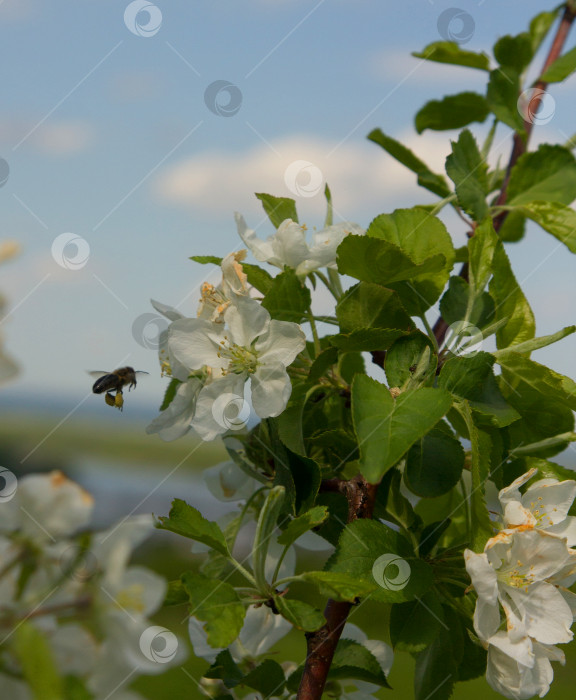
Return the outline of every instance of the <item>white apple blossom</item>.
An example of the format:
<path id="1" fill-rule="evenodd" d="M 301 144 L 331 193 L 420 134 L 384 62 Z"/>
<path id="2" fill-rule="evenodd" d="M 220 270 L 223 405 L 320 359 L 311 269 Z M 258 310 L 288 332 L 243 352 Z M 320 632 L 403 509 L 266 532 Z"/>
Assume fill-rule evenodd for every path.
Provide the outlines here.
<path id="1" fill-rule="evenodd" d="M 520 487 L 528 481 L 537 473 L 537 469 L 533 468 L 499 492 L 499 499 L 504 512 L 503 516 L 505 528 L 525 528 L 529 527 L 541 529 L 551 534 L 567 538 L 568 546 L 576 545 L 576 517 L 567 515 L 576 495 L 576 480 L 559 481 L 549 478 L 540 480 L 529 487 L 524 494 L 520 494 Z"/>
<path id="2" fill-rule="evenodd" d="M 89 523 L 93 508 L 93 497 L 77 484 L 71 481 L 61 472 L 56 470 L 46 474 L 27 475 L 19 479 L 17 489 L 12 499 L 2 503 L 0 510 L 0 532 L 8 533 L 18 531 L 26 537 L 38 542 L 47 542 L 72 534 Z"/>
<path id="3" fill-rule="evenodd" d="M 197 399 L 192 426 L 204 440 L 211 440 L 230 429 L 230 423 L 224 412 L 230 403 L 243 404 L 245 381 L 250 380 L 253 406 L 257 415 L 262 418 L 278 416 L 284 409 L 291 394 L 291 384 L 286 368 L 305 347 L 305 335 L 298 324 L 271 319 L 269 312 L 255 300 L 248 297 L 239 297 L 224 313 L 224 325 L 200 319 L 181 319 L 170 325 L 168 341 L 169 352 L 191 371 L 211 368 L 211 381 L 203 387 Z"/>
<path id="4" fill-rule="evenodd" d="M 313 233 L 311 246 L 306 242 L 306 226 L 298 224 L 291 219 L 287 219 L 282 222 L 275 233 L 264 240 L 258 238 L 254 230 L 248 228 L 244 218 L 238 213 L 234 213 L 239 235 L 258 261 L 267 262 L 283 270 L 285 266 L 295 269 L 297 275 L 303 277 L 322 267 L 336 267 L 336 250 L 344 238 L 351 234 L 360 235 L 366 232 L 356 224 L 348 222 L 339 223 Z"/>
<path id="5" fill-rule="evenodd" d="M 514 641 L 528 635 L 545 644 L 566 643 L 573 637 L 570 627 L 573 621 L 572 611 L 559 589 L 548 580 L 560 570 L 568 566 L 573 572 L 576 568 L 576 553 L 569 549 L 564 540 L 539 530 L 527 530 L 519 532 L 502 532 L 487 542 L 484 553 L 477 554 L 469 550 L 465 551 L 466 567 L 478 596 L 474 617 L 474 626 L 479 638 L 485 641 L 495 634 L 500 626 L 500 604 L 505 612 L 508 633 Z"/>
<path id="6" fill-rule="evenodd" d="M 257 486 L 257 482 L 238 467 L 234 461 L 230 460 L 204 470 L 202 474 L 202 478 L 209 490 L 216 499 L 224 502 L 242 500 L 248 498 L 253 493 Z"/>
<path id="7" fill-rule="evenodd" d="M 492 688 L 506 697 L 516 700 L 526 700 L 536 695 L 543 697 L 548 691 L 553 678 L 553 669 L 550 661 L 559 661 L 561 665 L 565 663 L 565 657 L 562 651 L 553 646 L 540 644 L 528 637 L 524 637 L 514 642 L 503 630 L 489 639 L 486 679 Z"/>

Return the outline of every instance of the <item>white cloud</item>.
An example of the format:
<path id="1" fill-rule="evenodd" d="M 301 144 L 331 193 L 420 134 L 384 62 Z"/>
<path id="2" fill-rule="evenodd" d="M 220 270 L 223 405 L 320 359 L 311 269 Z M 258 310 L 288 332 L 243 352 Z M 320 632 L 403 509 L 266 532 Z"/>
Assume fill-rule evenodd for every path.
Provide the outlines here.
<path id="1" fill-rule="evenodd" d="M 27 148 L 46 155 L 59 157 L 75 155 L 88 149 L 95 141 L 96 128 L 90 123 L 83 120 L 69 120 L 53 121 L 49 120 L 40 125 L 30 118 L 10 117 L 0 118 L 0 142 L 7 145 L 11 148 L 21 144 L 22 149 Z"/>
<path id="2" fill-rule="evenodd" d="M 275 195 L 295 198 L 299 207 L 308 210 L 322 218 L 325 208 L 322 183 L 313 197 L 295 194 L 285 183 L 285 174 L 290 165 L 298 161 L 306 161 L 314 165 L 312 169 L 301 169 L 294 183 L 303 190 L 308 183 L 310 170 L 317 168 L 331 189 L 336 212 L 344 218 L 351 216 L 351 212 L 368 211 L 372 214 L 416 202 L 430 201 L 421 189 L 416 187 L 416 176 L 398 163 L 375 144 L 365 141 L 350 140 L 335 148 L 336 144 L 323 139 L 309 136 L 292 136 L 275 141 L 267 145 L 259 144 L 247 151 L 236 153 L 215 151 L 205 152 L 182 161 L 166 169 L 161 173 L 154 186 L 155 195 L 162 201 L 210 213 L 230 215 L 232 209 L 245 210 L 253 192 L 267 192 Z M 442 172 L 445 158 L 451 147 L 446 135 L 430 134 L 423 137 L 412 135 L 401 139 L 432 167 Z"/>

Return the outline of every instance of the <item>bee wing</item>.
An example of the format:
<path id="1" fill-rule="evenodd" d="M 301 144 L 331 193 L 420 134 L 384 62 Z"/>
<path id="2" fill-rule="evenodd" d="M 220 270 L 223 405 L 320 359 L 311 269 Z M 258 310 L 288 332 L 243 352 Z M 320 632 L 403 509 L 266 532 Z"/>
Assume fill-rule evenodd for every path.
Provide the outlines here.
<path id="1" fill-rule="evenodd" d="M 87 371 L 88 374 L 95 379 L 99 378 L 108 374 L 110 374 L 110 372 L 106 371 Z"/>
<path id="2" fill-rule="evenodd" d="M 135 371 L 135 374 L 138 375 L 149 375 L 149 373 L 145 371 Z"/>

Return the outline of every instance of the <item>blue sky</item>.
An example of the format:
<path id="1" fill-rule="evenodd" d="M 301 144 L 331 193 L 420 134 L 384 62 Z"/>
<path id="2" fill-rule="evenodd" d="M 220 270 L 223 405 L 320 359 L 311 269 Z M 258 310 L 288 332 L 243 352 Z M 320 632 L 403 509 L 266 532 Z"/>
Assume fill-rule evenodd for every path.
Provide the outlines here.
<path id="1" fill-rule="evenodd" d="M 331 186 L 338 216 L 366 226 L 379 213 L 431 200 L 409 175 L 364 136 L 376 126 L 405 141 L 439 171 L 456 132 L 416 134 L 412 125 L 413 113 L 429 99 L 467 89 L 484 91 L 483 73 L 419 62 L 409 54 L 440 38 L 438 19 L 456 1 L 407 0 L 401 3 L 372 0 L 262 0 L 195 2 L 159 0 L 150 37 L 133 34 L 123 19 L 128 2 L 5 0 L 0 5 L 3 98 L 0 113 L 0 155 L 10 166 L 9 180 L 0 190 L 3 216 L 2 237 L 17 239 L 23 253 L 0 270 L 0 288 L 13 310 L 1 327 L 9 351 L 22 366 L 22 374 L 5 391 L 64 397 L 79 404 L 91 389 L 85 369 L 109 369 L 127 363 L 152 374 L 131 400 L 156 405 L 163 391 L 154 350 L 143 347 L 134 338 L 132 327 L 142 314 L 151 313 L 151 296 L 194 315 L 199 285 L 209 270 L 188 260 L 194 253 L 223 255 L 239 247 L 232 214 L 239 209 L 262 236 L 270 233 L 253 191 L 293 197 L 285 181 L 286 168 L 298 159 L 312 163 Z M 544 232 L 531 227 L 527 241 L 509 250 L 518 279 L 524 282 L 542 335 L 574 322 L 575 258 Z M 473 20 L 467 49 L 488 51 L 497 36 L 524 30 L 532 14 L 551 7 L 536 1 L 486 0 L 479 2 L 458 1 L 458 7 Z M 535 141 L 563 142 L 574 130 L 575 98 L 572 81 L 552 91 L 557 103 L 553 119 L 535 132 Z M 90 251 L 84 265 L 74 270 L 59 267 L 51 253 L 54 241 L 65 232 L 86 240 Z M 228 81 L 241 98 L 231 116 L 220 116 L 206 106 L 205 91 L 214 81 Z M 533 357 L 569 375 L 573 369 L 576 344 L 572 337 Z M 301 220 L 320 227 L 325 209 L 321 194 L 313 197 L 296 196 Z M 450 229 L 457 246 L 465 242 L 463 225 L 450 218 Z M 498 133 L 499 151 L 505 159 L 509 148 L 504 127 Z M 135 20 L 145 23 L 149 15 L 141 13 Z M 481 137 L 485 126 L 473 129 Z"/>

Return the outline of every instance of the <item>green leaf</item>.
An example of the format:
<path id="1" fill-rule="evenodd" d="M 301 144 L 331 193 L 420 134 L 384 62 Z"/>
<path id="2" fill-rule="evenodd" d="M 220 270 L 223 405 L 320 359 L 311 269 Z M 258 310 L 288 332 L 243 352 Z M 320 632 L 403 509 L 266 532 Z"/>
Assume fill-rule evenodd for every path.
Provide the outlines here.
<path id="1" fill-rule="evenodd" d="M 352 386 L 352 411 L 354 424 L 359 443 L 361 456 L 360 467 L 363 476 L 372 483 L 378 483 L 387 470 L 399 461 L 413 444 L 431 429 L 449 409 L 452 403 L 452 396 L 445 391 L 429 388 L 421 388 L 393 399 L 388 388 L 367 376 L 357 375 Z"/>
<path id="2" fill-rule="evenodd" d="M 161 406 L 160 407 L 160 411 L 166 410 L 173 400 L 176 394 L 177 389 L 181 382 L 179 379 L 172 378 L 169 383 L 166 389 Z"/>
<path id="3" fill-rule="evenodd" d="M 444 224 L 436 217 L 419 207 L 408 209 L 399 209 L 389 214 L 383 214 L 377 217 L 371 222 L 366 235 L 395 245 L 416 264 L 421 265 L 439 255 L 443 256 L 445 262 L 441 270 L 433 270 L 414 279 L 396 282 L 389 280 L 385 284 L 398 292 L 403 305 L 410 315 L 421 315 L 438 300 L 445 286 L 454 263 L 455 254 L 451 238 Z"/>
<path id="4" fill-rule="evenodd" d="M 425 129 L 440 130 L 455 129 L 463 127 L 473 122 L 484 122 L 489 113 L 489 109 L 486 100 L 482 95 L 472 92 L 465 92 L 454 95 L 447 96 L 440 100 L 433 100 L 424 105 L 415 116 L 415 127 L 418 133 L 422 133 Z"/>
<path id="5" fill-rule="evenodd" d="M 188 259 L 197 262 L 201 264 L 214 264 L 220 266 L 223 258 L 209 255 L 202 255 L 200 256 L 192 256 Z"/>
<path id="6" fill-rule="evenodd" d="M 519 159 L 512 170 L 508 186 L 507 205 L 514 206 L 526 204 L 535 200 L 542 201 L 557 202 L 568 205 L 576 198 L 576 160 L 570 151 L 561 145 L 541 144 L 536 151 L 524 153 Z"/>
<path id="7" fill-rule="evenodd" d="M 25 621 L 15 627 L 12 648 L 20 664 L 24 678 L 34 700 L 62 700 L 62 684 L 51 648 L 43 633 L 33 624 L 33 623 Z"/>
<path id="8" fill-rule="evenodd" d="M 298 218 L 295 201 L 289 198 L 279 197 L 263 193 L 256 193 L 255 195 L 261 202 L 265 211 L 274 227 L 278 228 L 283 221 L 291 218 L 294 222 L 298 222 Z"/>
<path id="9" fill-rule="evenodd" d="M 306 403 L 314 391 L 306 384 L 299 384 L 294 386 L 287 405 L 282 414 L 274 420 L 277 427 L 278 435 L 283 444 L 293 452 L 302 456 L 306 456 L 306 449 L 304 441 L 303 424 L 303 416 Z M 320 355 L 318 359 L 327 353 L 325 352 Z"/>
<path id="10" fill-rule="evenodd" d="M 374 581 L 359 580 L 349 574 L 330 571 L 309 571 L 301 574 L 298 579 L 316 585 L 321 595 L 335 600 L 342 601 L 353 602 L 357 599 L 365 596 L 376 590 L 378 584 Z"/>
<path id="11" fill-rule="evenodd" d="M 529 455 L 533 455 L 539 452 L 548 452 L 552 448 L 561 447 L 563 450 L 568 444 L 568 443 L 576 441 L 576 433 L 571 431 L 550 437 L 543 440 L 514 448 L 510 450 L 510 454 L 517 456 Z"/>
<path id="12" fill-rule="evenodd" d="M 257 691 L 262 694 L 262 700 L 266 700 L 273 696 L 280 696 L 284 688 L 285 682 L 284 672 L 280 664 L 271 659 L 266 659 L 243 678 L 242 684 Z"/>
<path id="13" fill-rule="evenodd" d="M 311 302 L 310 290 L 299 280 L 294 270 L 288 268 L 273 279 L 268 291 L 261 305 L 268 310 L 271 316 L 275 319 L 300 323 L 306 314 Z"/>
<path id="14" fill-rule="evenodd" d="M 412 56 L 430 61 L 463 66 L 488 71 L 489 69 L 489 57 L 484 53 L 478 53 L 462 49 L 458 43 L 449 41 L 437 41 L 428 45 L 420 52 L 412 52 Z"/>
<path id="15" fill-rule="evenodd" d="M 500 242 L 495 250 L 493 258 L 493 275 L 489 288 L 490 294 L 496 304 L 495 313 L 496 322 L 507 318 L 506 324 L 497 331 L 496 335 L 497 347 L 501 349 L 511 345 L 530 340 L 535 336 L 535 322 L 534 315 L 527 300 L 512 271 L 511 265 L 502 243 Z"/>
<path id="16" fill-rule="evenodd" d="M 555 83 L 564 81 L 567 78 L 576 70 L 576 47 L 575 47 L 556 59 L 540 77 L 539 80 L 548 83 Z"/>
<path id="17" fill-rule="evenodd" d="M 326 570 L 345 573 L 369 584 L 376 582 L 379 586 L 369 597 L 373 600 L 388 603 L 405 602 L 422 596 L 431 587 L 433 580 L 432 569 L 426 562 L 414 556 L 411 546 L 400 534 L 377 520 L 355 520 L 344 527 L 335 552 L 326 564 Z"/>
<path id="18" fill-rule="evenodd" d="M 416 369 L 427 351 L 428 365 L 425 374 L 431 382 L 434 378 L 437 364 L 437 355 L 430 353 L 433 348 L 431 340 L 419 330 L 413 333 L 402 337 L 395 341 L 386 354 L 385 363 L 385 370 L 388 383 L 390 387 L 401 387 L 413 377 Z"/>
<path id="19" fill-rule="evenodd" d="M 226 647 L 236 640 L 243 625 L 245 614 L 245 608 L 234 588 L 224 581 L 210 578 L 198 573 L 186 572 L 182 575 L 182 581 L 190 599 L 191 607 L 190 614 L 200 620 L 206 622 L 205 628 L 208 644 L 213 647 Z"/>
<path id="20" fill-rule="evenodd" d="M 414 261 L 398 247 L 386 241 L 366 236 L 348 235 L 338 247 L 338 269 L 340 273 L 349 275 L 363 281 L 376 283 L 385 286 L 404 280 L 412 280 L 428 274 L 441 272 L 446 267 L 446 259 L 443 254 L 434 255 L 420 264 Z"/>
<path id="21" fill-rule="evenodd" d="M 432 430 L 413 445 L 408 452 L 406 462 L 404 477 L 406 485 L 414 494 L 426 498 L 436 497 L 446 493 L 458 483 L 464 467 L 465 455 L 462 446 L 458 440 L 443 431 Z"/>
<path id="22" fill-rule="evenodd" d="M 259 589 L 264 594 L 267 589 L 267 583 L 266 579 L 265 568 L 268 551 L 272 537 L 285 501 L 286 491 L 283 486 L 274 486 L 268 493 L 265 501 L 260 511 L 256 529 L 252 551 L 252 557 L 254 576 Z"/>
<path id="23" fill-rule="evenodd" d="M 336 308 L 336 312 L 341 331 L 347 333 L 361 329 L 391 329 L 414 330 L 414 323 L 404 309 L 396 292 L 376 284 L 365 282 L 361 282 L 348 290 L 338 303 Z"/>
<path id="24" fill-rule="evenodd" d="M 489 417 L 489 422 L 498 427 L 504 427 L 519 419 L 521 415 L 505 401 L 500 390 L 492 369 L 495 360 L 494 356 L 484 352 L 480 352 L 471 357 L 452 357 L 443 366 L 438 379 L 438 386 L 450 392 L 455 396 L 468 400 L 471 407 L 476 411 Z"/>
<path id="25" fill-rule="evenodd" d="M 304 601 L 293 599 L 288 599 L 282 596 L 274 596 L 274 603 L 279 613 L 295 627 L 300 630 L 308 632 L 315 631 L 324 625 L 326 620 L 323 614 L 318 610 Z"/>
<path id="26" fill-rule="evenodd" d="M 289 522 L 287 526 L 278 538 L 278 543 L 285 546 L 291 546 L 301 535 L 324 522 L 328 516 L 328 509 L 324 506 L 315 506 L 305 513 Z"/>
<path id="27" fill-rule="evenodd" d="M 538 224 L 546 231 L 551 234 L 567 246 L 572 253 L 576 253 L 576 211 L 569 207 L 557 202 L 535 201 L 531 201 L 516 209 Z"/>
<path id="28" fill-rule="evenodd" d="M 341 638 L 338 643 L 328 675 L 328 680 L 359 680 L 389 688 L 386 677 L 376 657 L 364 645 L 349 639 Z"/>
<path id="29" fill-rule="evenodd" d="M 218 654 L 214 662 L 205 674 L 204 672 L 204 677 L 212 679 L 221 679 L 227 688 L 233 688 L 242 682 L 243 678 L 243 674 L 231 655 L 227 648 Z"/>
<path id="30" fill-rule="evenodd" d="M 94 700 L 94 696 L 92 692 L 88 690 L 84 681 L 77 676 L 72 675 L 68 675 L 63 678 L 64 684 L 64 689 L 63 698 L 66 700 Z"/>
<path id="31" fill-rule="evenodd" d="M 531 61 L 533 56 L 531 36 L 527 33 L 522 33 L 516 36 L 506 35 L 497 40 L 493 48 L 495 58 L 501 66 L 513 69 L 520 75 Z"/>
<path id="32" fill-rule="evenodd" d="M 188 603 L 189 599 L 188 595 L 180 579 L 169 582 L 164 601 L 164 606 L 178 605 Z"/>
<path id="33" fill-rule="evenodd" d="M 421 599 L 392 606 L 390 617 L 390 637 L 392 645 L 395 651 L 407 651 L 411 653 L 420 652 L 432 643 L 442 629 L 444 619 L 444 615 L 441 603 L 437 593 L 431 589 Z"/>
<path id="34" fill-rule="evenodd" d="M 332 366 L 338 362 L 338 351 L 333 347 L 328 347 L 319 354 L 314 361 L 310 369 L 308 376 L 308 383 L 313 384 L 318 382 Z"/>
<path id="35" fill-rule="evenodd" d="M 205 519 L 200 512 L 180 499 L 174 499 L 168 517 L 160 517 L 156 527 L 160 529 L 164 529 L 205 544 L 227 557 L 231 557 L 223 534 L 217 523 Z"/>
<path id="36" fill-rule="evenodd" d="M 454 183 L 460 206 L 478 222 L 482 222 L 487 215 L 488 209 L 486 202 L 486 196 L 488 192 L 488 184 L 487 175 L 488 167 L 481 154 L 474 138 L 469 130 L 465 129 L 461 133 L 458 141 L 452 143 L 452 153 L 446 158 L 446 169 L 447 173 Z"/>
<path id="37" fill-rule="evenodd" d="M 573 380 L 527 358 L 516 353 L 512 353 L 496 359 L 498 363 L 506 373 L 506 378 L 510 383 L 511 388 L 527 387 L 532 391 L 561 403 L 572 410 L 576 410 L 576 384 Z"/>
<path id="38" fill-rule="evenodd" d="M 535 54 L 548 33 L 558 14 L 558 8 L 554 11 L 544 11 L 535 16 L 531 21 L 529 26 L 529 30 L 532 43 L 532 49 L 534 54 Z"/>
<path id="39" fill-rule="evenodd" d="M 469 251 L 469 282 L 471 291 L 474 296 L 478 296 L 485 288 L 493 272 L 493 259 L 498 243 L 498 237 L 495 231 L 491 220 L 487 219 L 481 225 L 477 227 L 475 234 L 469 241 L 468 245 Z"/>
<path id="40" fill-rule="evenodd" d="M 374 517 L 381 519 L 396 525 L 408 532 L 416 532 L 421 528 L 422 524 L 421 518 L 416 514 L 410 502 L 404 495 L 402 489 L 402 476 L 398 468 L 393 468 L 388 471 L 383 478 L 378 490 L 374 510 Z"/>
<path id="41" fill-rule="evenodd" d="M 490 459 L 492 444 L 489 434 L 476 426 L 469 403 L 465 401 L 458 406 L 466 422 L 471 442 L 471 466 L 472 480 L 470 498 L 472 536 L 471 537 L 471 548 L 477 552 L 483 551 L 486 541 L 492 536 L 493 532 L 485 497 L 486 486 L 490 473 Z"/>
<path id="42" fill-rule="evenodd" d="M 286 490 L 286 496 L 283 510 L 285 514 L 299 514 L 308 510 L 313 506 L 317 495 L 321 480 L 320 468 L 313 460 L 300 455 L 287 448 L 279 438 L 277 422 L 272 418 L 260 424 L 258 434 L 258 444 L 260 448 L 264 448 L 260 458 L 267 460 L 274 471 L 273 486 L 282 485 Z"/>
<path id="43" fill-rule="evenodd" d="M 418 654 L 416 661 L 414 680 L 414 694 L 415 700 L 449 700 L 453 692 L 454 684 L 458 677 L 458 664 L 457 660 L 460 655 L 462 636 L 456 634 L 454 629 L 446 624 L 446 629 L 442 627 L 436 637 L 428 647 Z M 444 608 L 449 613 L 448 608 Z"/>
<path id="44" fill-rule="evenodd" d="M 524 124 L 523 119 L 517 108 L 517 103 L 520 90 L 520 81 L 518 73 L 514 70 L 510 68 L 498 68 L 490 73 L 490 76 L 487 93 L 487 100 L 489 108 L 494 114 L 498 120 L 506 124 L 519 133 L 524 133 Z"/>
<path id="45" fill-rule="evenodd" d="M 516 242 L 522 239 L 525 234 L 526 217 L 519 211 L 513 210 L 509 210 L 499 230 L 499 236 L 502 241 L 509 242 Z"/>
<path id="46" fill-rule="evenodd" d="M 387 350 L 397 339 L 405 335 L 406 331 L 400 330 L 376 328 L 367 328 L 369 329 L 358 330 L 347 334 L 343 333 L 330 337 L 330 341 L 334 347 L 343 352 L 366 351 Z"/>
<path id="47" fill-rule="evenodd" d="M 418 158 L 413 152 L 401 143 L 389 136 L 385 134 L 379 129 L 374 129 L 367 138 L 380 146 L 399 162 L 417 175 L 417 181 L 420 186 L 425 188 L 442 198 L 448 197 L 451 193 L 446 181 L 442 175 L 432 172 L 425 163 Z"/>
<path id="48" fill-rule="evenodd" d="M 570 334 L 576 332 L 576 326 L 569 326 L 553 334 L 531 339 L 524 342 L 512 345 L 492 353 L 496 358 L 503 357 L 511 353 L 525 354 L 529 354 L 533 351 L 557 342 Z"/>
<path id="49" fill-rule="evenodd" d="M 264 295 L 268 294 L 272 286 L 274 278 L 265 270 L 256 265 L 244 263 L 242 263 L 242 268 L 247 277 L 248 283 L 254 287 Z"/>
<path id="50" fill-rule="evenodd" d="M 440 313 L 445 322 L 449 325 L 463 321 L 468 313 L 468 321 L 480 330 L 493 322 L 495 314 L 495 305 L 493 299 L 486 291 L 474 296 L 470 311 L 468 307 L 471 292 L 468 282 L 458 275 L 450 278 L 448 288 L 440 300 Z"/>

